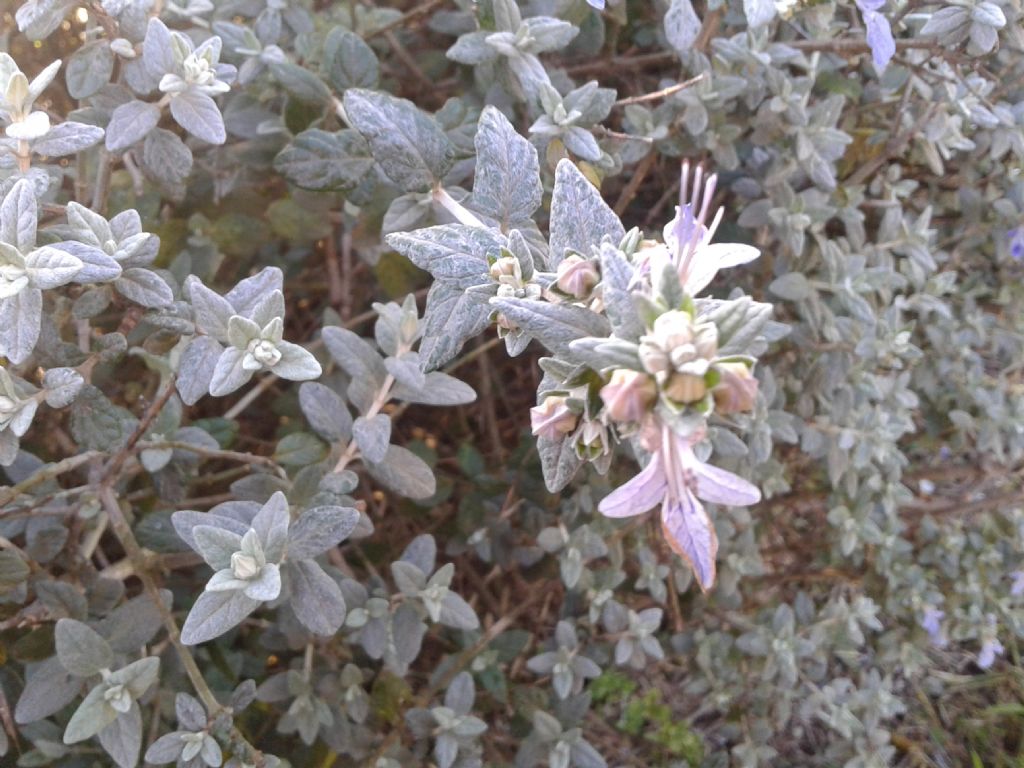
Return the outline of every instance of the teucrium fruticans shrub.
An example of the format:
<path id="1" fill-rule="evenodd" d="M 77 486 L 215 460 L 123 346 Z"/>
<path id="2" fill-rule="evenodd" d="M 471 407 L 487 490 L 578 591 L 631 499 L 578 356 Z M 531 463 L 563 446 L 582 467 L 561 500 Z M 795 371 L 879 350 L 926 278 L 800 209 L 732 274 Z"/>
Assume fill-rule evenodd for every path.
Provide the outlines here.
<path id="1" fill-rule="evenodd" d="M 938 764 L 1000 763 L 992 733 L 1024 623 L 1024 516 L 1015 474 L 1023 455 L 1021 260 L 1024 253 L 1024 39 L 1017 0 L 969 3 L 559 0 L 406 4 L 119 0 L 19 2 L 0 68 L 0 502 L 0 696 L 11 703 L 0 752 L 22 765 L 276 765 L 601 766 L 610 764 L 882 766 L 923 756 Z M 965 715 L 949 683 L 985 669 Z"/>

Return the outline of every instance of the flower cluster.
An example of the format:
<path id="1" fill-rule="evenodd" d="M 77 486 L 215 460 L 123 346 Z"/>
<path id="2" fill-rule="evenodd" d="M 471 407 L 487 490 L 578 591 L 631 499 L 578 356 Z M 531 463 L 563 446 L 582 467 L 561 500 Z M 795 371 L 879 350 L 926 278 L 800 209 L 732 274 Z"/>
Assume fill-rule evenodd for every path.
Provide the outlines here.
<path id="1" fill-rule="evenodd" d="M 665 227 L 663 243 L 628 236 L 616 256 L 629 277 L 619 289 L 609 275 L 602 274 L 601 258 L 571 252 L 558 264 L 549 300 L 583 304 L 613 316 L 623 309 L 623 293 L 630 304 L 641 308 L 633 322 L 612 321 L 610 338 L 584 338 L 569 344 L 570 350 L 588 350 L 586 375 L 575 369 L 563 386 L 551 388 L 531 413 L 532 432 L 544 441 L 568 441 L 579 460 L 596 462 L 602 470 L 615 442 L 631 441 L 636 455 L 648 457 L 644 470 L 601 502 L 599 511 L 612 518 L 639 515 L 660 504 L 662 529 L 671 548 L 690 563 L 703 590 L 714 583 L 717 542 L 713 524 L 700 501 L 743 507 L 760 501 L 760 490 L 738 476 L 704 463 L 695 450 L 705 437 L 711 415 L 751 411 L 757 398 L 757 382 L 752 373 L 755 358 L 736 349 L 734 328 L 722 321 L 722 302 L 698 298 L 720 269 L 746 263 L 759 256 L 757 249 L 744 244 L 711 244 L 723 210 L 709 218 L 717 177 L 704 178 L 698 166 L 690 183 L 690 167 L 682 164 L 681 197 L 675 218 Z M 605 267 L 614 262 L 605 245 Z"/>

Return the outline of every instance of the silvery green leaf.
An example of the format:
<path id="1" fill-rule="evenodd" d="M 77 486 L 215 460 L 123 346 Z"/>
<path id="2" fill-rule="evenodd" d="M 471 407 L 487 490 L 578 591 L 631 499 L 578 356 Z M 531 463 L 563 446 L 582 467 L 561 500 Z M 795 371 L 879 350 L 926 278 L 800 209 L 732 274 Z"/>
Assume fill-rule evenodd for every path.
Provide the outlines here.
<path id="1" fill-rule="evenodd" d="M 554 352 L 566 351 L 571 341 L 590 336 L 604 337 L 609 334 L 610 328 L 606 319 L 586 308 L 570 304 L 555 304 L 536 300 L 496 297 L 491 299 L 491 306 L 502 313 L 505 318 Z"/>
<path id="2" fill-rule="evenodd" d="M 105 683 L 100 683 L 90 690 L 72 716 L 65 729 L 63 736 L 63 742 L 70 745 L 93 737 L 116 719 L 118 714 L 104 699 Z"/>
<path id="3" fill-rule="evenodd" d="M 667 40 L 678 53 L 685 54 L 691 51 L 701 30 L 701 22 L 693 8 L 691 0 L 672 0 L 669 8 L 664 17 L 664 29 Z"/>
<path id="4" fill-rule="evenodd" d="M 768 290 L 781 298 L 791 301 L 801 301 L 808 298 L 813 294 L 814 290 L 805 276 L 798 272 L 792 272 L 775 279 L 768 287 Z"/>
<path id="5" fill-rule="evenodd" d="M 72 368 L 51 368 L 44 373 L 43 384 L 47 404 L 53 408 L 62 408 L 67 406 L 76 398 L 84 384 L 84 380 L 80 373 Z"/>
<path id="6" fill-rule="evenodd" d="M 299 133 L 275 158 L 273 167 L 290 182 L 302 188 L 317 191 L 349 190 L 359 184 L 373 166 L 374 160 L 362 135 L 351 129 L 330 133 L 315 128 Z"/>
<path id="7" fill-rule="evenodd" d="M 235 516 L 231 517 L 213 512 L 206 513 L 188 510 L 182 510 L 174 512 L 171 519 L 173 527 L 180 538 L 191 548 L 198 553 L 198 545 L 193 534 L 195 528 L 202 525 L 221 528 L 232 532 L 238 535 L 239 539 L 250 529 L 252 518 L 261 505 L 250 502 L 243 502 L 249 511 L 254 513 L 246 520 L 242 520 Z"/>
<path id="8" fill-rule="evenodd" d="M 327 447 L 316 437 L 306 432 L 295 432 L 284 437 L 278 443 L 274 455 L 276 461 L 287 466 L 307 466 L 323 460 L 327 453 Z"/>
<path id="9" fill-rule="evenodd" d="M 424 322 L 424 337 L 418 349 L 424 370 L 429 371 L 439 367 L 455 357 L 466 341 L 476 336 L 490 324 L 491 308 L 486 294 L 467 292 L 462 288 L 438 281 L 433 284 L 428 292 Z"/>
<path id="10" fill-rule="evenodd" d="M 269 68 L 273 75 L 288 94 L 301 102 L 316 106 L 327 105 L 332 97 L 330 91 L 320 78 L 307 69 L 287 61 L 272 61 Z"/>
<path id="11" fill-rule="evenodd" d="M 187 732 L 183 731 L 175 731 L 163 735 L 150 745 L 144 756 L 144 761 L 150 764 L 159 765 L 177 761 L 185 743 L 182 738 Z"/>
<path id="12" fill-rule="evenodd" d="M 222 115 L 217 105 L 210 96 L 195 89 L 191 88 L 174 96 L 171 100 L 169 106 L 172 117 L 183 128 L 195 137 L 214 145 L 223 144 L 226 139 L 226 132 Z"/>
<path id="13" fill-rule="evenodd" d="M 133 701 L 128 712 L 122 713 L 110 724 L 100 731 L 98 735 L 100 743 L 119 768 L 133 768 L 137 765 L 142 741 L 142 720 L 140 708 L 137 703 Z"/>
<path id="14" fill-rule="evenodd" d="M 366 462 L 366 469 L 374 479 L 402 496 L 415 500 L 430 498 L 436 491 L 436 481 L 430 468 L 420 457 L 403 447 L 390 444 L 382 461 L 378 463 Z"/>
<path id="15" fill-rule="evenodd" d="M 194 309 L 196 326 L 202 331 L 220 342 L 226 343 L 228 335 L 228 324 L 232 316 L 236 314 L 236 310 L 227 298 L 221 296 L 208 288 L 194 275 L 190 275 L 185 281 L 184 289 Z"/>
<path id="16" fill-rule="evenodd" d="M 305 381 L 317 378 L 321 375 L 322 369 L 315 356 L 302 346 L 282 340 L 277 342 L 275 346 L 281 354 L 281 358 L 272 368 L 273 373 L 281 378 L 293 381 Z"/>
<path id="17" fill-rule="evenodd" d="M 392 397 L 397 400 L 428 405 L 459 405 L 473 402 L 476 398 L 476 394 L 471 386 L 445 373 L 435 371 L 425 374 L 423 386 L 416 388 L 412 388 L 400 383 L 392 389 Z"/>
<path id="18" fill-rule="evenodd" d="M 325 38 L 321 68 L 335 90 L 342 92 L 350 88 L 376 88 L 379 78 L 379 65 L 376 55 L 360 36 L 340 26 L 332 29 Z"/>
<path id="19" fill-rule="evenodd" d="M 291 518 L 288 501 L 283 492 L 277 490 L 260 509 L 252 520 L 252 526 L 259 536 L 263 546 L 267 560 L 272 563 L 279 563 L 284 555 L 288 537 L 288 530 Z"/>
<path id="20" fill-rule="evenodd" d="M 626 233 L 617 216 L 601 197 L 600 193 L 571 161 L 563 158 L 557 166 L 551 208 L 549 269 L 555 269 L 563 259 L 567 249 L 589 256 L 592 247 L 599 246 L 603 237 L 608 236 L 613 244 L 620 242 Z"/>
<path id="21" fill-rule="evenodd" d="M 120 152 L 128 148 L 145 138 L 158 124 L 161 114 L 161 109 L 155 104 L 134 100 L 115 108 L 106 129 L 106 137 L 105 141 L 107 150 L 111 152 Z"/>
<path id="22" fill-rule="evenodd" d="M 43 246 L 32 251 L 25 257 L 25 268 L 31 284 L 40 289 L 52 289 L 66 284 L 76 277 L 82 267 L 82 263 L 78 258 L 67 252 L 50 246 Z"/>
<path id="23" fill-rule="evenodd" d="M 454 762 L 458 754 L 459 747 L 457 739 L 450 733 L 442 732 L 436 738 L 434 750 L 433 754 L 437 764 L 438 768 L 450 768 Z"/>
<path id="24" fill-rule="evenodd" d="M 340 395 L 330 388 L 317 382 L 305 382 L 299 388 L 299 403 L 304 415 L 312 428 L 324 439 L 332 443 L 351 437 L 352 419 L 348 407 Z"/>
<path id="25" fill-rule="evenodd" d="M 775 4 L 772 0 L 743 0 L 744 13 L 747 19 L 748 25 L 752 28 L 758 28 L 768 23 L 776 16 L 777 12 Z"/>
<path id="26" fill-rule="evenodd" d="M 329 636 L 335 634 L 345 622 L 346 606 L 340 587 L 318 564 L 310 560 L 301 560 L 297 562 L 290 562 L 287 567 L 291 592 L 290 606 L 301 623 L 314 634 Z"/>
<path id="27" fill-rule="evenodd" d="M 370 344 L 350 330 L 333 326 L 323 328 L 322 338 L 331 356 L 338 365 L 353 378 L 368 378 L 376 386 L 383 382 L 387 374 L 382 358 Z"/>
<path id="28" fill-rule="evenodd" d="M 208 336 L 197 336 L 191 340 L 180 357 L 177 385 L 179 396 L 186 405 L 192 405 L 208 393 L 215 369 L 223 349 L 219 342 Z"/>
<path id="29" fill-rule="evenodd" d="M 607 764 L 605 760 L 590 743 L 583 739 L 578 739 L 571 746 L 570 754 L 573 765 L 579 768 L 607 768 Z"/>
<path id="30" fill-rule="evenodd" d="M 388 357 L 383 361 L 388 371 L 395 379 L 398 385 L 403 385 L 415 390 L 424 386 L 425 378 L 417 352 L 404 353 L 401 357 Z"/>
<path id="31" fill-rule="evenodd" d="M 547 16 L 537 16 L 524 19 L 522 29 L 528 42 L 524 49 L 530 53 L 535 54 L 559 50 L 567 46 L 579 33 L 579 28 L 565 21 Z"/>
<path id="32" fill-rule="evenodd" d="M 306 510 L 290 528 L 288 538 L 288 557 L 292 561 L 314 558 L 336 546 L 354 531 L 360 519 L 359 513 L 352 508 L 333 506 L 321 506 Z"/>
<path id="33" fill-rule="evenodd" d="M 469 672 L 459 672 L 450 684 L 445 695 L 444 704 L 457 713 L 465 715 L 471 711 L 475 697 L 475 688 L 472 676 Z"/>
<path id="34" fill-rule="evenodd" d="M 267 295 L 275 291 L 282 291 L 283 283 L 283 272 L 277 267 L 266 267 L 256 274 L 240 281 L 224 297 L 234 309 L 234 313 L 250 318 L 255 309 L 264 299 Z"/>
<path id="35" fill-rule="evenodd" d="M 369 142 L 374 158 L 388 178 L 405 191 L 424 191 L 430 189 L 441 180 L 452 166 L 454 159 L 454 149 L 444 132 L 434 119 L 417 108 L 412 102 L 379 92 L 352 88 L 344 93 L 344 107 L 350 122 Z"/>
<path id="36" fill-rule="evenodd" d="M 163 469 L 170 463 L 174 456 L 174 450 L 170 448 L 146 448 L 139 452 L 139 460 L 143 467 L 150 473 L 156 473 Z"/>
<path id="37" fill-rule="evenodd" d="M 490 282 L 488 257 L 497 259 L 501 254 L 501 248 L 507 243 L 500 234 L 488 229 L 458 224 L 447 224 L 408 232 L 394 233 L 386 237 L 388 245 L 409 259 L 417 266 L 431 273 L 436 280 L 451 281 L 461 288 Z"/>
<path id="38" fill-rule="evenodd" d="M 76 698 L 82 686 L 82 680 L 66 671 L 55 656 L 39 664 L 28 665 L 26 672 L 26 681 L 14 712 L 15 721 L 20 724 L 32 723 L 45 718 L 61 710 Z"/>
<path id="39" fill-rule="evenodd" d="M 437 542 L 431 534 L 420 534 L 411 541 L 403 551 L 400 560 L 411 564 L 418 568 L 424 574 L 431 574 L 435 569 L 437 550 Z"/>
<path id="40" fill-rule="evenodd" d="M 442 603 L 440 617 L 440 623 L 453 628 L 465 630 L 472 630 L 479 627 L 479 621 L 472 607 L 459 595 L 452 591 L 445 593 Z"/>
<path id="41" fill-rule="evenodd" d="M 35 246 L 38 211 L 34 187 L 28 179 L 19 179 L 7 193 L 0 204 L 0 240 L 13 246 L 26 255 Z"/>
<path id="42" fill-rule="evenodd" d="M 960 42 L 967 36 L 971 21 L 970 9 L 959 6 L 947 6 L 933 13 L 921 29 L 919 34 L 923 36 L 935 35 L 941 43 L 947 45 Z"/>
<path id="43" fill-rule="evenodd" d="M 72 154 L 91 147 L 100 142 L 104 136 L 104 130 L 100 127 L 79 122 L 71 121 L 66 121 L 51 128 L 45 136 L 32 142 L 32 150 L 37 154 L 50 157 L 60 157 Z"/>
<path id="44" fill-rule="evenodd" d="M 198 598 L 189 613 L 181 632 L 181 641 L 187 645 L 196 645 L 215 638 L 238 625 L 260 605 L 261 601 L 251 599 L 239 591 L 225 591 L 221 592 L 203 592 Z"/>
<path id="45" fill-rule="evenodd" d="M 8 358 L 16 365 L 25 361 L 33 351 L 39 336 L 42 313 L 42 294 L 40 290 L 29 287 L 14 296 L 0 300 L 0 354 Z"/>
<path id="46" fill-rule="evenodd" d="M 389 445 L 391 433 L 391 418 L 385 414 L 377 414 L 370 419 L 360 416 L 354 421 L 352 429 L 353 436 L 359 448 L 360 453 L 367 462 L 376 463 L 383 461 Z"/>
<path id="47" fill-rule="evenodd" d="M 639 345 L 635 343 L 612 337 L 614 338 L 589 338 L 577 339 L 569 344 L 569 355 L 572 359 L 580 361 L 592 368 L 599 371 L 606 369 L 623 368 L 640 371 L 644 370 L 639 358 Z"/>
<path id="48" fill-rule="evenodd" d="M 74 281 L 83 284 L 108 282 L 121 275 L 122 267 L 116 260 L 97 247 L 74 241 L 69 240 L 57 243 L 50 247 L 67 252 L 79 260 L 83 266 L 74 276 Z"/>
<path id="49" fill-rule="evenodd" d="M 422 639 L 427 630 L 427 626 L 420 618 L 419 614 L 411 603 L 406 602 L 400 605 L 392 617 L 391 626 L 391 633 L 394 646 L 396 659 L 403 670 L 418 657 L 422 644 Z"/>
<path id="50" fill-rule="evenodd" d="M 170 184 L 176 184 L 184 182 L 190 174 L 193 166 L 193 156 L 191 151 L 175 133 L 157 127 L 146 136 L 141 157 L 142 164 L 154 179 Z"/>
<path id="51" fill-rule="evenodd" d="M 82 447 L 88 450 L 115 451 L 127 441 L 138 422 L 132 413 L 125 408 L 115 405 L 96 387 L 86 384 L 72 405 L 70 425 L 72 435 Z"/>
<path id="52" fill-rule="evenodd" d="M 210 395 L 217 397 L 228 395 L 247 383 L 252 377 L 254 372 L 243 367 L 243 362 L 246 351 L 232 347 L 227 347 L 222 352 L 215 365 L 210 385 Z"/>
<path id="53" fill-rule="evenodd" d="M 602 153 L 597 141 L 589 131 L 579 126 L 572 126 L 562 134 L 561 138 L 566 148 L 574 155 L 584 160 L 595 162 L 599 160 Z"/>
<path id="54" fill-rule="evenodd" d="M 17 11 L 15 17 L 20 31 L 31 40 L 41 40 L 46 38 L 58 28 L 74 4 L 73 0 L 27 0 Z"/>
<path id="55" fill-rule="evenodd" d="M 555 493 L 563 489 L 573 477 L 583 463 L 577 454 L 573 446 L 573 440 L 569 438 L 555 439 L 539 436 L 537 440 L 537 446 L 542 464 L 542 469 L 546 485 L 549 491 Z"/>
<path id="56" fill-rule="evenodd" d="M 221 570 L 230 567 L 233 554 L 241 550 L 243 537 L 231 531 L 219 527 L 203 525 L 198 525 L 192 529 L 192 535 L 195 542 L 197 551 L 211 568 L 215 570 Z"/>
<path id="57" fill-rule="evenodd" d="M 751 345 L 758 337 L 771 316 L 772 306 L 766 303 L 755 302 L 748 297 L 743 297 L 730 301 L 701 303 L 698 309 L 698 318 L 703 321 L 712 322 L 718 327 L 719 335 L 718 355 L 723 357 L 748 354 Z"/>
<path id="58" fill-rule="evenodd" d="M 140 267 L 131 267 L 123 271 L 120 277 L 114 281 L 114 287 L 120 294 L 132 301 L 143 306 L 154 308 L 166 306 L 172 302 L 174 298 L 172 290 L 161 276 L 151 270 Z"/>
<path id="59" fill-rule="evenodd" d="M 150 18 L 148 24 L 143 42 L 143 61 L 152 79 L 157 82 L 164 74 L 172 72 L 175 68 L 175 64 L 172 37 L 170 31 L 162 21 L 154 16 Z"/>
<path id="60" fill-rule="evenodd" d="M 451 47 L 447 50 L 446 55 L 452 61 L 471 66 L 476 66 L 495 59 L 498 54 L 497 50 L 486 41 L 491 33 L 489 30 L 476 30 L 461 35 Z"/>
<path id="61" fill-rule="evenodd" d="M 78 619 L 86 619 L 88 611 L 88 603 L 79 590 L 69 583 L 55 580 L 39 580 L 34 585 L 37 595 L 41 604 L 47 608 L 51 615 L 68 617 Z M 29 529 L 27 537 L 31 538 L 33 530 Z"/>
<path id="62" fill-rule="evenodd" d="M 426 587 L 427 577 L 425 573 L 413 563 L 403 560 L 392 562 L 391 567 L 392 576 L 399 591 L 405 596 L 414 597 Z"/>
<path id="63" fill-rule="evenodd" d="M 475 210 L 497 220 L 501 229 L 506 231 L 518 222 L 529 219 L 540 205 L 543 193 L 540 177 L 537 151 L 529 141 L 517 133 L 509 121 L 496 107 L 487 106 L 481 114 L 474 143 L 477 153 L 477 159 L 471 207 Z"/>
<path id="64" fill-rule="evenodd" d="M 133 699 L 138 699 L 158 680 L 160 659 L 156 656 L 149 656 L 134 661 L 112 673 L 107 679 L 107 683 L 124 685 Z"/>
<path id="65" fill-rule="evenodd" d="M 65 75 L 69 95 L 76 99 L 84 99 L 93 95 L 109 82 L 113 71 L 114 57 L 110 49 L 108 40 L 96 40 L 79 48 L 68 59 Z"/>

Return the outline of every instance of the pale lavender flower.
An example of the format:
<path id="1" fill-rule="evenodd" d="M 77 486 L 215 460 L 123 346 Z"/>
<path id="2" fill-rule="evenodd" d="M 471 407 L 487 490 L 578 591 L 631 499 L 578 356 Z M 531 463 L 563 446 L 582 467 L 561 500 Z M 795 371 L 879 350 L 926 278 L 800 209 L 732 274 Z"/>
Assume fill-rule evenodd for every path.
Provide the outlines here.
<path id="1" fill-rule="evenodd" d="M 978 656 L 977 663 L 981 669 L 989 669 L 994 662 L 997 655 L 1002 655 L 1005 649 L 997 638 L 993 637 L 985 641 Z"/>
<path id="2" fill-rule="evenodd" d="M 706 591 L 713 585 L 718 544 L 714 527 L 700 500 L 723 505 L 745 506 L 759 502 L 761 495 L 758 488 L 737 475 L 701 462 L 693 452 L 692 437 L 683 438 L 666 426 L 662 425 L 657 446 L 648 464 L 637 476 L 605 497 L 599 505 L 599 510 L 608 517 L 619 518 L 641 514 L 660 504 L 663 533 L 672 549 L 689 563 L 702 590 Z"/>
<path id="3" fill-rule="evenodd" d="M 736 243 L 710 243 L 723 215 L 723 209 L 719 208 L 708 224 L 708 217 L 717 183 L 717 175 L 713 174 L 704 180 L 702 166 L 697 166 L 694 175 L 692 189 L 689 184 L 690 169 L 688 161 L 684 161 L 681 169 L 680 201 L 675 217 L 664 229 L 664 238 L 669 257 L 677 267 L 685 292 L 694 297 L 711 282 L 719 270 L 750 262 L 760 255 L 758 249 L 748 245 Z"/>
<path id="4" fill-rule="evenodd" d="M 1018 227 L 1007 232 L 1009 252 L 1012 258 L 1017 261 L 1024 259 L 1024 227 Z"/>
<path id="5" fill-rule="evenodd" d="M 942 622 L 945 617 L 945 612 L 937 608 L 929 606 L 925 610 L 920 623 L 921 627 L 926 631 L 933 645 L 940 648 L 944 647 L 948 642 L 942 627 Z"/>
<path id="6" fill-rule="evenodd" d="M 594 8 L 602 11 L 605 7 L 605 0 L 587 0 L 588 4 Z"/>
<path id="7" fill-rule="evenodd" d="M 1010 589 L 1010 594 L 1013 596 L 1019 596 L 1024 594 L 1024 571 L 1019 570 L 1013 572 L 1009 575 L 1014 579 Z"/>
<path id="8" fill-rule="evenodd" d="M 884 15 L 878 11 L 885 4 L 885 0 L 856 0 L 856 4 L 860 10 L 866 29 L 866 37 L 868 45 L 871 49 L 873 62 L 879 74 L 884 71 L 895 53 L 896 48 L 890 24 Z"/>

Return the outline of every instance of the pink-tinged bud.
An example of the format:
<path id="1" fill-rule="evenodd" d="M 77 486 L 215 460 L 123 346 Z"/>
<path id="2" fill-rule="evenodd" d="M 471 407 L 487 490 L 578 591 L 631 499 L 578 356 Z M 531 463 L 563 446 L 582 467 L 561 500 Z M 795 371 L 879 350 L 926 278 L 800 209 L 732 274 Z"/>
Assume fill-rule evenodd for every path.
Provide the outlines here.
<path id="1" fill-rule="evenodd" d="M 758 390 L 758 382 L 746 364 L 735 363 L 721 363 L 715 366 L 720 375 L 720 381 L 712 390 L 716 405 L 716 409 L 721 413 L 731 413 L 748 411 L 753 408 Z"/>
<path id="2" fill-rule="evenodd" d="M 609 382 L 601 388 L 600 393 L 608 419 L 619 422 L 638 422 L 644 417 L 657 397 L 657 388 L 654 380 L 646 374 L 627 369 L 617 369 L 613 373 Z"/>
<path id="3" fill-rule="evenodd" d="M 534 435 L 552 439 L 556 439 L 575 430 L 577 423 L 577 416 L 568 408 L 565 397 L 555 396 L 549 396 L 539 405 L 531 408 L 531 427 Z"/>
<path id="4" fill-rule="evenodd" d="M 509 283 L 518 286 L 522 281 L 522 274 L 520 262 L 515 256 L 502 256 L 494 261 L 489 268 L 489 274 L 496 281 L 500 283 Z"/>
<path id="5" fill-rule="evenodd" d="M 610 445 L 607 427 L 597 421 L 589 420 L 584 422 L 578 434 L 575 447 L 577 455 L 583 459 L 592 461 L 597 459 L 609 452 Z"/>
<path id="6" fill-rule="evenodd" d="M 597 266 L 592 262 L 588 261 L 574 254 L 567 257 L 558 265 L 556 275 L 556 285 L 560 291 L 577 299 L 583 299 L 589 296 L 601 278 Z"/>
<path id="7" fill-rule="evenodd" d="M 687 404 L 700 401 L 705 396 L 707 389 L 703 376 L 684 373 L 676 373 L 671 376 L 665 390 L 665 394 L 673 401 Z"/>

